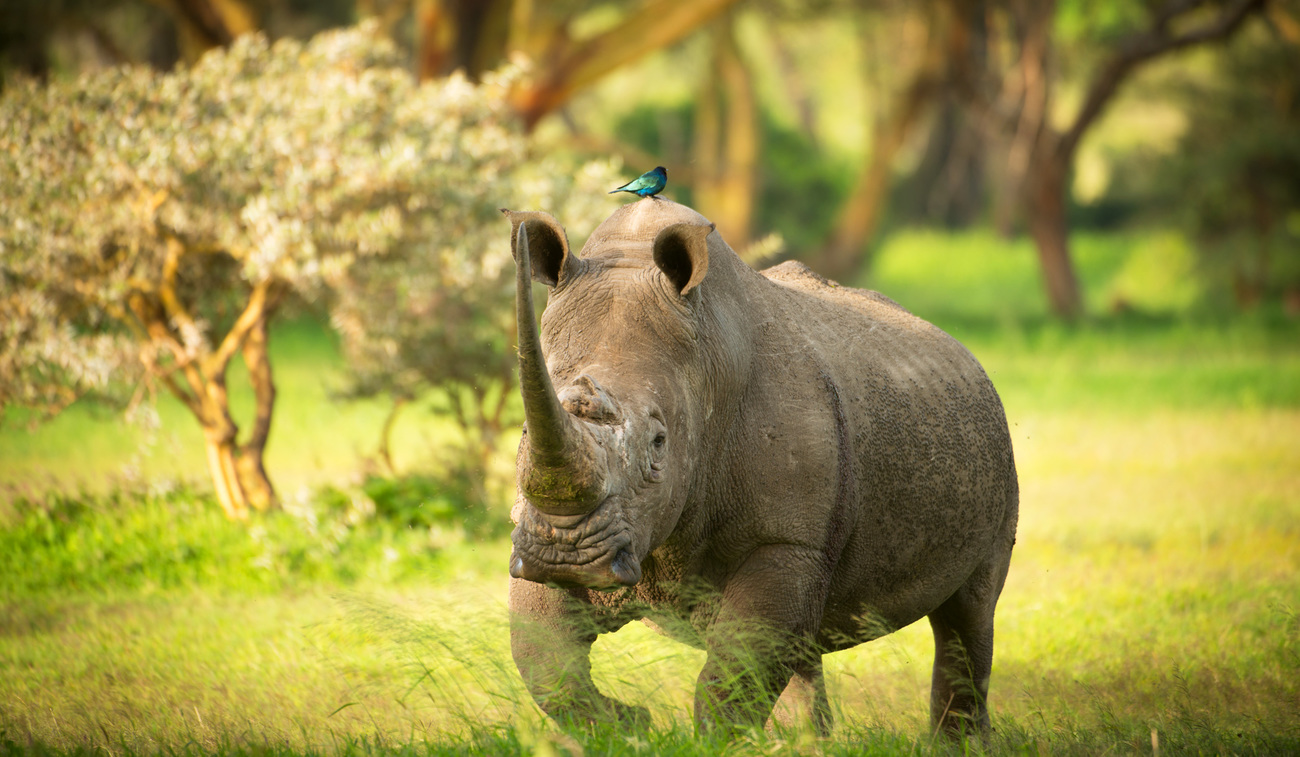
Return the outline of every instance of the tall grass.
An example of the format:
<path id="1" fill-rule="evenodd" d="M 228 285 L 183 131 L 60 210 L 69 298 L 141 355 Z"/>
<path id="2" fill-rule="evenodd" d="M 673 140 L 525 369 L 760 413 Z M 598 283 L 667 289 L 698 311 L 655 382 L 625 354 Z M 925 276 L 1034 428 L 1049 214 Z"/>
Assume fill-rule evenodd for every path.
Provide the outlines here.
<path id="1" fill-rule="evenodd" d="M 433 527 L 400 509 L 374 508 L 354 485 L 323 496 L 285 486 L 287 511 L 247 525 L 227 523 L 202 490 L 167 481 L 202 476 L 202 464 L 178 455 L 122 483 L 69 495 L 66 476 L 117 471 L 136 437 L 85 411 L 36 433 L 0 431 L 4 476 L 13 487 L 0 505 L 0 753 L 240 755 L 507 754 L 1152 754 L 1300 754 L 1300 327 L 1277 312 L 1227 318 L 1176 292 L 1132 297 L 1146 267 L 1128 264 L 1145 243 L 1140 236 L 1086 237 L 1075 243 L 1092 310 L 1083 323 L 1062 326 L 1044 317 L 1031 250 L 985 235 L 904 234 L 885 250 L 869 283 L 962 339 L 985 364 L 1007 404 L 1022 486 L 1021 522 L 1011 574 L 999 608 L 991 706 L 996 733 L 988 744 L 934 741 L 926 728 L 932 640 L 925 622 L 825 660 L 836 727 L 829 740 L 798 731 L 748 732 L 728 741 L 694 733 L 690 704 L 703 655 L 636 624 L 597 640 L 592 675 L 605 693 L 650 708 L 652 728 L 566 731 L 542 716 L 526 695 L 509 654 L 505 540 Z M 299 466 L 301 484 L 317 486 L 356 466 L 377 430 L 382 408 L 336 407 L 327 400 L 329 373 L 339 360 L 326 334 L 296 324 L 275 336 L 284 415 L 278 417 L 271 465 Z M 414 415 L 400 437 L 411 464 L 448 426 Z M 47 493 L 37 470 L 55 475 L 64 493 Z M 1112 315 L 1110 291 L 1125 293 L 1125 313 Z"/>

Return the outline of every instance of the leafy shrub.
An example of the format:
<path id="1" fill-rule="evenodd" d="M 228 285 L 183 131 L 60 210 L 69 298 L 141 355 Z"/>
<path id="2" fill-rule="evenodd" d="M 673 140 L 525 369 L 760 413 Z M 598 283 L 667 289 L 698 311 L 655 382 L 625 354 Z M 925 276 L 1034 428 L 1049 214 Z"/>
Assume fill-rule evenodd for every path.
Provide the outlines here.
<path id="1" fill-rule="evenodd" d="M 393 480 L 369 478 L 355 492 L 329 488 L 299 501 L 286 501 L 283 511 L 258 516 L 251 524 L 229 521 L 213 505 L 213 496 L 183 486 L 148 490 L 119 490 L 104 494 L 53 492 L 18 495 L 0 510 L 0 603 L 24 596 L 57 593 L 152 592 L 200 588 L 261 593 L 314 585 L 435 580 L 456 561 L 468 531 L 478 537 L 500 534 L 503 518 L 491 519 L 464 506 L 463 488 L 427 477 L 415 476 Z"/>
<path id="2" fill-rule="evenodd" d="M 491 510 L 477 501 L 470 482 L 462 479 L 467 475 L 453 473 L 446 479 L 419 473 L 390 477 L 368 475 L 359 486 L 347 488 L 328 486 L 318 492 L 315 499 L 330 512 L 343 513 L 353 510 L 398 527 L 432 529 L 460 529 L 475 536 L 498 536 L 508 531 L 508 520 L 502 512 Z"/>
<path id="3" fill-rule="evenodd" d="M 1177 314 L 1189 310 L 1202 299 L 1204 284 L 1198 276 L 1196 254 L 1183 235 L 1173 232 L 1165 232 L 1142 240 L 1127 259 L 1111 284 L 1111 299 L 1113 308 L 1121 310 L 1131 308 L 1144 312 Z"/>
<path id="4" fill-rule="evenodd" d="M 412 400 L 436 385 L 454 388 L 507 387 L 477 394 L 478 406 L 508 394 L 513 363 L 513 266 L 501 207 L 552 209 L 585 229 L 618 204 L 605 191 L 617 180 L 611 163 L 534 157 L 506 95 L 520 72 L 512 67 L 472 83 L 463 75 L 416 83 L 397 48 L 370 23 L 321 34 L 306 42 L 250 34 L 168 73 L 128 65 L 87 73 L 78 80 L 15 80 L 0 95 L 0 331 L 0 421 L 10 406 L 29 409 L 29 419 L 55 415 L 89 390 L 105 391 L 111 379 L 132 379 L 142 370 L 186 407 L 204 429 L 214 488 L 229 515 L 274 508 L 277 498 L 262 461 L 275 403 L 267 333 L 280 305 L 290 296 L 330 303 L 354 394 Z M 241 354 L 258 404 L 242 441 L 227 402 L 228 367 Z M 486 451 L 511 405 L 498 401 L 476 424 Z"/>

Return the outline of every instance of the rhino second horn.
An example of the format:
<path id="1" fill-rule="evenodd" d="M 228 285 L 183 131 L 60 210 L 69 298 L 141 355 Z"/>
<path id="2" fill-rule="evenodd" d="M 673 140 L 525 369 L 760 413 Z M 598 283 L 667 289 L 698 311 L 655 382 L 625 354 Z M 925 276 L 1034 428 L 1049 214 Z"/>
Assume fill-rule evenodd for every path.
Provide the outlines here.
<path id="1" fill-rule="evenodd" d="M 520 388 L 525 410 L 527 444 L 521 450 L 518 483 L 522 492 L 540 511 L 553 515 L 572 515 L 590 512 L 603 500 L 606 488 L 601 450 L 591 430 L 563 407 L 547 371 L 541 348 L 532 297 L 531 265 L 526 221 L 517 237 L 517 273 L 516 290 Z"/>

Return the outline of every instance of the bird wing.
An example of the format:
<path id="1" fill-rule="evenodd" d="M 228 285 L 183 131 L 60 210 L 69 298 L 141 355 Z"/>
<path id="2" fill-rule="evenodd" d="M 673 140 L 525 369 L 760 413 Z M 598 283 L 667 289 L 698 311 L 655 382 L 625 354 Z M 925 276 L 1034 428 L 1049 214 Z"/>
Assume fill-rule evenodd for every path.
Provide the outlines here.
<path id="1" fill-rule="evenodd" d="M 622 186 L 615 189 L 610 192 L 611 193 L 622 191 L 634 192 L 635 191 L 644 188 L 648 183 L 644 176 L 635 179 Z"/>

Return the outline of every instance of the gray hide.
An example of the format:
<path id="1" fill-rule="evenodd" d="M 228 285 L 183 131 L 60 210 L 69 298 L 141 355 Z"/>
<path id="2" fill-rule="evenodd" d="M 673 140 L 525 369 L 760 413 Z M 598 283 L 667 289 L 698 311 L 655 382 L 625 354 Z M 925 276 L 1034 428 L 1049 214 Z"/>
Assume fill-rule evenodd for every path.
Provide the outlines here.
<path id="1" fill-rule="evenodd" d="M 929 616 L 936 648 L 930 709 L 934 727 L 950 733 L 989 728 L 985 702 L 992 662 L 994 608 L 1008 570 L 1017 521 L 1018 485 L 1004 412 L 994 388 L 975 358 L 954 339 L 877 293 L 838 286 L 795 262 L 756 272 L 741 261 L 702 215 L 669 200 L 646 199 L 623 206 L 595 230 L 578 258 L 570 252 L 563 228 L 546 213 L 508 212 L 517 262 L 521 374 L 527 421 L 518 456 L 510 597 L 513 657 L 536 702 L 557 719 L 642 720 L 645 710 L 605 697 L 591 680 L 589 653 L 596 636 L 641 618 L 708 653 L 696 687 L 695 714 L 700 726 L 761 724 L 774 712 L 803 712 L 824 732 L 832 726 L 821 674 L 821 654 L 855 645 Z M 531 280 L 551 287 L 538 338 L 531 296 Z"/>

